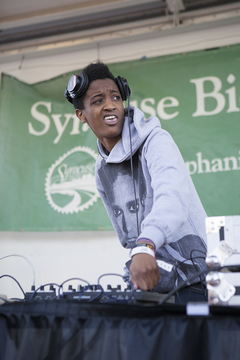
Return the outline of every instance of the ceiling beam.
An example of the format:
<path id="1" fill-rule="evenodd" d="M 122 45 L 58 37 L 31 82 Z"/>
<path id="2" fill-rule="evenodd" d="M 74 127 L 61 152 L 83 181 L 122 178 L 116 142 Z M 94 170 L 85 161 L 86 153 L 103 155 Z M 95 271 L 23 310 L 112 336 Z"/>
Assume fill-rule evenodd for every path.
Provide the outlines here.
<path id="1" fill-rule="evenodd" d="M 40 53 L 53 50 L 83 46 L 88 44 L 106 42 L 131 41 L 140 36 L 145 37 L 150 36 L 162 36 L 170 30 L 174 30 L 177 34 L 183 31 L 193 31 L 196 26 L 203 26 L 207 27 L 214 23 L 218 26 L 240 22 L 240 1 L 226 4 L 219 6 L 215 6 L 189 11 L 184 10 L 179 13 L 179 20 L 177 24 L 175 14 L 170 14 L 166 12 L 167 4 L 162 1 L 154 1 L 146 3 L 142 1 L 140 5 L 132 4 L 132 6 L 116 11 L 112 9 L 102 13 L 90 13 L 82 18 L 80 17 L 69 18 L 59 21 L 59 20 L 42 24 L 31 25 L 19 28 L 7 29 L 0 34 L 0 58 L 23 54 Z"/>

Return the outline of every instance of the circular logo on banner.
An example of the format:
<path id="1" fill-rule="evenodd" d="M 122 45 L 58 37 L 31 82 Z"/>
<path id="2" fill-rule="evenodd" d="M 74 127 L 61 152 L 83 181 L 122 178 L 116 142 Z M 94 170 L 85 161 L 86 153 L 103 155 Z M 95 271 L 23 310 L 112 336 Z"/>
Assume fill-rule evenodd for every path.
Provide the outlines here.
<path id="1" fill-rule="evenodd" d="M 92 205 L 96 201 L 99 196 L 95 182 L 95 162 L 98 156 L 91 148 L 78 146 L 69 151 L 59 158 L 49 169 L 46 177 L 45 186 L 46 197 L 49 203 L 54 209 L 64 214 L 75 213 L 82 211 Z"/>

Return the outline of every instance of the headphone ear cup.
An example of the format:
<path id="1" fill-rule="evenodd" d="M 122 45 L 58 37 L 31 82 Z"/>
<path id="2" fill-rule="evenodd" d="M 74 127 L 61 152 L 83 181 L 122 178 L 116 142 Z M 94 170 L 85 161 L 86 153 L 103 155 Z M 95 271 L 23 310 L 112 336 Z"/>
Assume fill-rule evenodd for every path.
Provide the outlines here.
<path id="1" fill-rule="evenodd" d="M 79 84 L 79 89 L 77 91 L 77 95 L 75 96 L 80 97 L 87 91 L 89 84 L 89 80 L 87 75 L 83 72 L 81 72 L 78 76 L 77 74 L 80 83 Z"/>
<path id="2" fill-rule="evenodd" d="M 131 91 L 128 84 L 127 80 L 125 78 L 118 76 L 115 80 L 118 87 L 123 101 L 126 101 L 129 96 L 130 96 L 131 92 Z"/>
<path id="3" fill-rule="evenodd" d="M 88 76 L 83 72 L 79 73 L 81 74 L 76 75 L 72 75 L 70 79 L 67 87 L 65 90 L 64 94 L 67 100 L 72 103 L 72 99 L 76 98 L 77 97 L 81 97 L 86 92 L 89 85 L 89 83 Z"/>
<path id="4" fill-rule="evenodd" d="M 71 103 L 72 103 L 72 99 L 68 91 L 67 87 L 66 86 L 64 93 L 65 98 Z"/>

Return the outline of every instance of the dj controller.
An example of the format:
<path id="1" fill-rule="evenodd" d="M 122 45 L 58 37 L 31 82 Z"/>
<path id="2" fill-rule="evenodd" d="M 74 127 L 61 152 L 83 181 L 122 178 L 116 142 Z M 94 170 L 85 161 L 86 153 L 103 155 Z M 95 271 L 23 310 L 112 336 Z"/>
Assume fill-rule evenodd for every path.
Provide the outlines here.
<path id="1" fill-rule="evenodd" d="M 41 287 L 41 289 L 37 291 L 33 290 L 26 293 L 25 301 L 33 301 L 56 300 L 66 299 L 69 300 L 74 300 L 78 301 L 82 303 L 117 303 L 151 305 L 156 305 L 163 300 L 166 296 L 166 294 L 162 294 L 150 291 L 135 290 L 129 286 L 122 290 L 120 284 L 116 288 L 112 288 L 110 284 L 105 291 L 101 286 L 97 285 L 93 285 L 85 287 L 79 286 L 77 290 L 71 287 L 73 286 L 69 284 L 68 291 L 64 291 L 60 293 L 58 289 L 54 288 L 51 284 L 47 290 L 46 287 Z M 173 296 L 166 301 L 168 303 L 175 303 L 175 297 Z"/>

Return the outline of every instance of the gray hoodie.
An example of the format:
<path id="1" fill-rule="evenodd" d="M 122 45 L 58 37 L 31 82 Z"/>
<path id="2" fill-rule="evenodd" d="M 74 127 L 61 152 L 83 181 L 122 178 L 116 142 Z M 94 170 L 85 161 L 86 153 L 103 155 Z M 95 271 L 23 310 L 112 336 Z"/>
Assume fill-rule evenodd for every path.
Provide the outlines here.
<path id="1" fill-rule="evenodd" d="M 152 116 L 145 121 L 143 113 L 138 108 L 130 107 L 130 126 L 132 151 L 130 147 L 128 117 L 125 108 L 125 120 L 121 138 L 109 154 L 98 139 L 98 150 L 100 155 L 96 163 L 96 182 L 98 190 L 121 243 L 126 248 L 133 248 L 138 238 L 150 239 L 156 246 L 156 257 L 160 272 L 160 280 L 155 290 L 162 292 L 168 292 L 181 280 L 186 280 L 197 271 L 205 269 L 206 242 L 205 237 L 205 220 L 206 214 L 204 210 L 182 157 L 177 147 L 169 133 L 162 129 L 158 118 Z M 131 168 L 131 152 L 132 154 L 133 172 Z M 199 277 L 190 283 L 199 282 Z"/>

